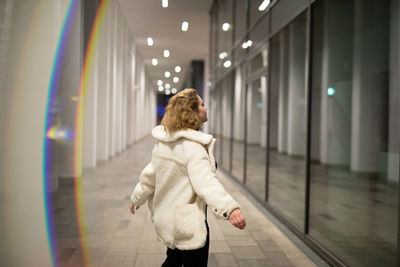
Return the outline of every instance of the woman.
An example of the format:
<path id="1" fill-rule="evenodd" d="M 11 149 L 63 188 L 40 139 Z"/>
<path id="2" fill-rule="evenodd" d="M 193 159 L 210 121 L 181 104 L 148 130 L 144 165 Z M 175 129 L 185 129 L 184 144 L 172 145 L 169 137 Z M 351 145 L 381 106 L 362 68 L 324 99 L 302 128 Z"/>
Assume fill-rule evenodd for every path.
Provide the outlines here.
<path id="1" fill-rule="evenodd" d="M 226 192 L 216 177 L 216 165 L 213 154 L 215 139 L 210 135 L 198 131 L 203 123 L 207 121 L 207 110 L 202 100 L 194 89 L 186 89 L 173 96 L 166 107 L 166 111 L 160 126 L 155 127 L 152 131 L 152 135 L 157 141 L 152 152 L 152 160 L 141 173 L 139 182 L 136 186 L 131 196 L 130 210 L 133 215 L 136 209 L 147 201 L 152 215 L 152 221 L 159 239 L 167 246 L 167 257 L 162 266 L 207 266 L 209 243 L 209 231 L 206 217 L 207 205 L 219 218 L 228 219 L 236 228 L 243 229 L 246 224 L 236 201 Z"/>

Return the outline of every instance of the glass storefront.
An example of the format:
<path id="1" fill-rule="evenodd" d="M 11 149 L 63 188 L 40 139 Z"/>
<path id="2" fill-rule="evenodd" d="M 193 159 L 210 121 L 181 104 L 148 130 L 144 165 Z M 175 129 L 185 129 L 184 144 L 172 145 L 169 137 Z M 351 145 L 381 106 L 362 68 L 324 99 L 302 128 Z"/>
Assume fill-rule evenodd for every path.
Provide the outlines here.
<path id="1" fill-rule="evenodd" d="M 218 166 L 235 179 L 302 239 L 333 265 L 362 266 L 399 266 L 399 211 L 400 85 L 400 42 L 400 5 L 398 0 L 363 1 L 359 0 L 333 0 L 299 1 L 293 6 L 291 0 L 274 0 L 266 10 L 257 10 L 263 1 L 241 0 L 217 0 L 211 11 L 210 39 L 211 57 L 217 59 L 221 52 L 226 52 L 228 57 L 210 62 L 210 70 L 220 70 L 210 75 L 212 84 L 210 119 L 211 131 L 218 139 L 216 151 Z M 221 21 L 231 20 L 235 34 L 225 38 L 221 30 Z M 227 59 L 231 60 L 230 66 L 222 66 Z M 245 42 L 251 46 L 242 46 Z"/>
<path id="2" fill-rule="evenodd" d="M 231 168 L 231 139 L 232 121 L 233 107 L 232 103 L 233 91 L 232 81 L 233 77 L 233 72 L 223 78 L 221 87 L 223 88 L 219 88 L 222 93 L 223 97 L 221 102 L 222 118 L 223 118 L 221 122 L 222 128 L 222 133 L 219 141 L 222 147 L 222 158 L 221 165 L 224 169 L 229 171 Z"/>
<path id="3" fill-rule="evenodd" d="M 372 1 L 328 1 L 316 2 L 312 8 L 314 22 L 312 30 L 313 38 L 312 102 L 311 149 L 310 223 L 309 234 L 345 262 L 352 266 L 396 266 L 398 219 L 398 202 L 398 175 L 399 165 L 391 148 L 398 144 L 399 135 L 389 129 L 399 125 L 399 118 L 393 114 L 394 108 L 390 102 L 390 96 L 398 94 L 399 88 L 390 83 L 393 73 L 390 66 L 391 51 L 390 44 L 391 35 L 390 28 L 390 0 Z"/>
<path id="4" fill-rule="evenodd" d="M 269 121 L 269 194 L 268 199 L 271 204 L 298 227 L 304 231 L 305 173 L 306 139 L 307 135 L 306 126 L 306 90 L 305 86 L 306 42 L 306 13 L 303 13 L 292 22 L 274 36 L 272 41 L 271 68 L 275 72 L 271 75 Z"/>
<path id="5" fill-rule="evenodd" d="M 245 145 L 244 141 L 245 129 L 245 121 L 244 117 L 245 113 L 245 88 L 246 84 L 243 78 L 245 74 L 245 64 L 243 63 L 235 69 L 235 75 L 233 97 L 234 98 L 233 105 L 234 119 L 233 128 L 232 149 L 231 153 L 232 155 L 231 174 L 237 179 L 242 182 L 244 181 L 244 153 Z"/>
<path id="6" fill-rule="evenodd" d="M 210 99 L 214 99 L 214 101 L 210 101 L 210 109 L 208 117 L 210 122 L 211 127 L 210 129 L 211 133 L 217 140 L 215 145 L 214 152 L 215 159 L 219 167 L 221 167 L 220 163 L 221 164 L 223 156 L 223 142 L 221 142 L 222 138 L 222 124 L 223 116 L 221 107 L 220 103 L 222 98 L 222 90 L 213 89 L 210 94 Z M 222 83 L 220 82 L 216 84 L 216 88 L 220 88 Z"/>
<path id="7" fill-rule="evenodd" d="M 247 131 L 246 146 L 247 146 L 246 169 L 245 181 L 244 185 L 261 200 L 265 200 L 266 187 L 265 182 L 266 170 L 265 166 L 266 158 L 266 90 L 267 80 L 265 76 L 264 76 L 249 83 L 247 90 L 247 113 L 247 123 L 246 127 Z"/>

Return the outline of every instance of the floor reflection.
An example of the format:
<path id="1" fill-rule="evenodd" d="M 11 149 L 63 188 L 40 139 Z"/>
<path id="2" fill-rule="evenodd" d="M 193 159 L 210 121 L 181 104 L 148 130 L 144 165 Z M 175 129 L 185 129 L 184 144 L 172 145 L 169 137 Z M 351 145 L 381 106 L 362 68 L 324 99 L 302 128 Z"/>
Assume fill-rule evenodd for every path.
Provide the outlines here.
<path id="1" fill-rule="evenodd" d="M 316 163 L 312 163 L 311 168 L 310 217 L 310 235 L 323 245 L 333 252 L 345 262 L 355 266 L 396 266 L 397 220 L 396 216 L 398 204 L 398 184 L 391 184 L 375 177 L 362 177 L 344 169 L 330 167 Z M 269 155 L 270 159 L 269 174 L 269 203 L 300 228 L 304 229 L 305 177 L 305 158 L 293 157 L 271 150 Z M 265 149 L 258 146 L 247 146 L 247 176 L 246 187 L 251 191 L 262 201 L 265 195 L 265 172 L 266 160 Z M 232 173 L 239 181 L 243 181 L 243 143 L 233 141 L 232 168 Z M 225 145 L 223 153 L 226 160 L 229 154 L 229 146 Z M 225 160 L 222 168 L 227 169 L 229 166 Z"/>

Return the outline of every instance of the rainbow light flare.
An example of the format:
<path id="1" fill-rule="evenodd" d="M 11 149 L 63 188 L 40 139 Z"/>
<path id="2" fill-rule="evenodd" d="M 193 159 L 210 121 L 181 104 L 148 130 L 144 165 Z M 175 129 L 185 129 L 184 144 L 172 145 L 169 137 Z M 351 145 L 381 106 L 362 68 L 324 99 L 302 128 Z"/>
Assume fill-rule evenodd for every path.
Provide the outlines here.
<path id="1" fill-rule="evenodd" d="M 43 157 L 44 155 L 43 164 L 43 168 L 44 172 L 43 177 L 43 196 L 44 202 L 47 237 L 51 260 L 53 265 L 54 266 L 58 265 L 58 251 L 55 233 L 55 226 L 53 210 L 52 183 L 52 175 L 51 171 L 52 163 L 52 146 L 51 148 L 52 139 L 48 138 L 47 134 L 52 132 L 52 129 L 56 123 L 55 113 L 53 112 L 56 102 L 57 91 L 59 87 L 61 68 L 64 58 L 67 44 L 71 30 L 71 26 L 75 17 L 77 9 L 80 3 L 80 0 L 71 0 L 69 4 L 62 28 L 56 51 L 56 54 L 54 58 L 52 71 L 49 85 L 48 92 L 44 130 L 45 134 L 44 138 Z"/>
<path id="2" fill-rule="evenodd" d="M 43 193 L 48 244 L 53 266 L 59 266 L 57 243 L 55 233 L 55 224 L 53 210 L 52 185 L 51 177 L 52 155 L 51 145 L 52 141 L 55 137 L 70 138 L 70 134 L 61 131 L 58 127 L 57 120 L 53 111 L 55 106 L 57 91 L 59 87 L 61 68 L 64 58 L 67 44 L 71 30 L 71 26 L 75 18 L 78 9 L 82 0 L 71 0 L 64 21 L 54 60 L 48 91 L 48 95 L 46 109 L 44 145 L 43 152 L 44 157 L 43 164 L 44 175 L 43 176 Z M 108 4 L 108 0 L 102 0 L 98 8 L 91 32 L 86 52 L 83 68 L 81 73 L 80 86 L 78 96 L 70 99 L 77 102 L 75 125 L 75 132 L 72 137 L 74 140 L 74 178 L 75 202 L 80 243 L 84 262 L 84 266 L 89 266 L 90 260 L 87 243 L 87 236 L 85 231 L 84 208 L 82 196 L 81 171 L 82 153 L 83 105 L 92 71 L 93 60 L 94 52 L 97 46 L 98 36 Z"/>
<path id="3" fill-rule="evenodd" d="M 87 236 L 85 226 L 82 184 L 82 177 L 80 176 L 82 168 L 82 136 L 84 112 L 84 105 L 86 98 L 86 93 L 89 86 L 90 79 L 92 76 L 93 63 L 100 30 L 106 13 L 106 9 L 108 5 L 109 0 L 101 0 L 97 10 L 96 15 L 87 46 L 83 67 L 81 74 L 80 86 L 77 98 L 77 106 L 75 124 L 74 155 L 74 174 L 75 178 L 74 182 L 75 194 L 75 203 L 78 221 L 77 220 L 83 258 L 84 260 L 84 266 L 87 266 L 90 261 L 89 252 L 87 248 Z"/>

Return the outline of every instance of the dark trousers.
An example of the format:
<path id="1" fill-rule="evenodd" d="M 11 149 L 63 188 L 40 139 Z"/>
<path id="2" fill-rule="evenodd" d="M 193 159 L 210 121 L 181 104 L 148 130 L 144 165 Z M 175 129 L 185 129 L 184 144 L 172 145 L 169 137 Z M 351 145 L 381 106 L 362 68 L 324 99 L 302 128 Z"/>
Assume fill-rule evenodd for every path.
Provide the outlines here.
<path id="1" fill-rule="evenodd" d="M 201 248 L 193 250 L 186 250 L 172 249 L 168 248 L 166 253 L 167 257 L 165 261 L 162 265 L 162 267 L 179 267 L 183 266 L 188 267 L 207 267 L 209 248 L 209 228 L 206 220 L 205 222 L 207 229 L 207 236 L 205 245 Z"/>

